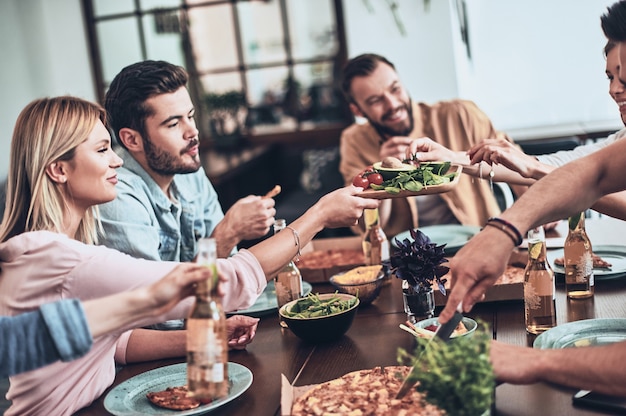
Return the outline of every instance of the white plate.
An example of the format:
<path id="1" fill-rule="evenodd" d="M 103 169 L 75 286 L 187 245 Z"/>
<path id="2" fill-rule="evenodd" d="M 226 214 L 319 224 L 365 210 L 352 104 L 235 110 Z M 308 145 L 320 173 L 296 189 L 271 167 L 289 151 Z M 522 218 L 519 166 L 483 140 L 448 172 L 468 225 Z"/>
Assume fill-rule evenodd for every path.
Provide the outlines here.
<path id="1" fill-rule="evenodd" d="M 468 226 L 452 224 L 440 225 L 420 227 L 419 230 L 431 239 L 430 240 L 438 245 L 446 244 L 444 251 L 446 255 L 451 255 L 455 253 L 467 243 L 467 241 L 479 232 L 481 228 L 477 226 Z M 402 242 L 405 238 L 412 239 L 408 230 L 397 235 L 391 239 L 391 243 L 394 248 L 398 248 L 395 242 L 396 238 Z"/>
<path id="2" fill-rule="evenodd" d="M 255 317 L 261 317 L 273 313 L 277 313 L 278 307 L 274 283 L 273 279 L 272 281 L 269 281 L 265 289 L 250 308 L 233 312 L 228 312 L 228 315 L 239 314 Z M 312 286 L 310 283 L 303 281 L 302 286 L 304 296 L 308 295 L 312 290 Z"/>
<path id="3" fill-rule="evenodd" d="M 594 345 L 602 345 L 609 344 L 626 340 L 626 319 L 587 319 L 559 325 L 537 336 L 533 344 L 533 348 L 544 349 L 553 349 Z"/>
<path id="4" fill-rule="evenodd" d="M 238 397 L 250 387 L 253 379 L 252 372 L 246 367 L 236 363 L 228 362 L 228 375 L 230 387 L 228 396 L 197 408 L 184 411 L 176 411 L 158 407 L 154 405 L 147 399 L 146 393 L 164 390 L 168 387 L 181 386 L 187 384 L 187 363 L 182 363 L 159 368 L 145 372 L 128 379 L 111 390 L 104 399 L 104 406 L 107 411 L 117 416 L 160 415 L 177 415 L 182 416 L 203 414 L 211 411 L 230 402 Z"/>

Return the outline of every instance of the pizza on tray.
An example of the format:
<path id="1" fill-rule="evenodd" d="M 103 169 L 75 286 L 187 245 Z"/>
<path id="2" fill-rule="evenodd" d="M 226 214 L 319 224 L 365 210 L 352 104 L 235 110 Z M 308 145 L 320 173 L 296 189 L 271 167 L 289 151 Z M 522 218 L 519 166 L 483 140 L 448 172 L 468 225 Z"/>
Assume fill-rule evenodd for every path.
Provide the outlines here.
<path id="1" fill-rule="evenodd" d="M 402 366 L 391 366 L 355 371 L 333 380 L 318 385 L 309 390 L 301 396 L 294 400 L 291 416 L 329 415 L 371 416 L 386 415 L 419 415 L 432 416 L 445 415 L 444 411 L 426 401 L 423 395 L 414 389 L 401 400 L 394 398 L 399 390 L 403 380 L 410 371 L 410 367 Z"/>

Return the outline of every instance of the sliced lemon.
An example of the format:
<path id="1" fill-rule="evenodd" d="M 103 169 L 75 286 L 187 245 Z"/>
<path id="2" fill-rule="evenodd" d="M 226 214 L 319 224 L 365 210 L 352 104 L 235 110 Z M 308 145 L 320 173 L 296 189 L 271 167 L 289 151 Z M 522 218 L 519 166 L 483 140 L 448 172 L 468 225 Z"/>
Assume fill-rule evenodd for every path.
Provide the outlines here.
<path id="1" fill-rule="evenodd" d="M 534 260 L 538 259 L 539 255 L 541 254 L 543 242 L 537 242 L 536 243 L 532 243 L 532 244 L 529 251 L 530 258 Z"/>

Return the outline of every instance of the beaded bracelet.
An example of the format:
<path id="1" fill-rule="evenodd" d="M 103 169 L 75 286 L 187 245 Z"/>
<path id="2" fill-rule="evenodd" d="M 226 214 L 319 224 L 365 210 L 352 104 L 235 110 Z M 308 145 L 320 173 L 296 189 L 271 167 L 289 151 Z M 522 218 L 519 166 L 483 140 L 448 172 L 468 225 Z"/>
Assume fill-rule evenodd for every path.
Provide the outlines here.
<path id="1" fill-rule="evenodd" d="M 496 224 L 492 222 L 493 223 L 487 223 L 486 222 L 485 227 L 490 226 L 495 228 L 501 231 L 505 234 L 512 240 L 515 245 L 516 241 L 516 238 L 510 233 L 506 227 Z"/>
<path id="2" fill-rule="evenodd" d="M 514 225 L 507 221 L 501 218 L 497 217 L 492 217 L 487 220 L 487 224 L 495 227 L 503 231 L 510 236 L 516 246 L 522 245 L 523 239 L 521 232 Z M 493 223 L 501 224 L 499 226 Z M 509 230 L 512 234 L 506 231 Z"/>
<path id="3" fill-rule="evenodd" d="M 300 258 L 301 257 L 300 244 L 300 240 L 299 233 L 293 227 L 289 226 L 285 226 L 285 228 L 289 229 L 293 232 L 295 246 L 297 247 L 297 252 L 296 259 Z"/>

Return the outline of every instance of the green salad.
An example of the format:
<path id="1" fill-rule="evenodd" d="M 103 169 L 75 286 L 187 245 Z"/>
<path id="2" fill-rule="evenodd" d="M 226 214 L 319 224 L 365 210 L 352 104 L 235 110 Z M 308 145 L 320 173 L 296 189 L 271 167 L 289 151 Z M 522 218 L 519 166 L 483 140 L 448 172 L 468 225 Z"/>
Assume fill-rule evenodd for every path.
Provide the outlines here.
<path id="1" fill-rule="evenodd" d="M 294 304 L 290 310 L 284 309 L 284 315 L 290 317 L 303 319 L 330 315 L 347 310 L 353 307 L 359 299 L 353 298 L 346 300 L 337 295 L 337 291 L 335 294 L 327 299 L 320 299 L 318 294 L 309 293 L 307 296 L 300 299 Z"/>
<path id="2" fill-rule="evenodd" d="M 385 181 L 381 185 L 370 184 L 370 188 L 376 190 L 384 190 L 391 194 L 397 194 L 403 190 L 415 192 L 419 192 L 426 186 L 440 185 L 451 182 L 457 173 L 443 173 L 448 171 L 450 167 L 450 162 L 430 166 L 425 164 L 412 171 L 400 172 L 394 177 Z"/>

